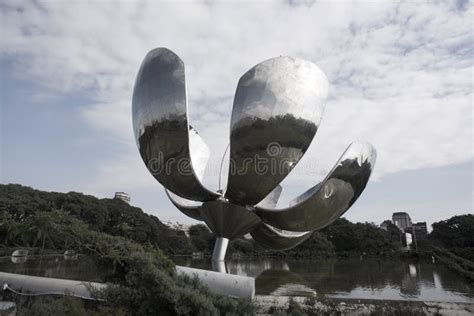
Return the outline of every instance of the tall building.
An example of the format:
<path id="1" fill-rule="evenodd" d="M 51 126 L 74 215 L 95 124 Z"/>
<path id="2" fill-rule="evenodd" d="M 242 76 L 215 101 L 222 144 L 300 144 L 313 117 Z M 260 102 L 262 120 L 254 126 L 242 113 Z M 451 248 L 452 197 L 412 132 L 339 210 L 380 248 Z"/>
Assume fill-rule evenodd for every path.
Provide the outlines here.
<path id="1" fill-rule="evenodd" d="M 129 204 L 130 204 L 131 199 L 130 195 L 124 192 L 116 192 L 114 198 L 119 199 Z"/>
<path id="2" fill-rule="evenodd" d="M 408 213 L 404 212 L 394 212 L 392 216 L 392 222 L 403 231 L 407 230 L 407 228 L 411 228 L 412 226 L 411 218 L 410 217 Z"/>
<path id="3" fill-rule="evenodd" d="M 413 224 L 413 229 L 415 236 L 417 240 L 423 240 L 427 239 L 428 234 L 426 222 L 419 222 Z"/>

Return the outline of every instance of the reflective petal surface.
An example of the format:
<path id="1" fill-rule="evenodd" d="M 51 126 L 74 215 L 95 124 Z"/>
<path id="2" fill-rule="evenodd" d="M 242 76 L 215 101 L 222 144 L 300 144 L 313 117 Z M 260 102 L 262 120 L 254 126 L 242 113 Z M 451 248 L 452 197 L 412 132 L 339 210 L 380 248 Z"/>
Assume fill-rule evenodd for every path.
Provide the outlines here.
<path id="1" fill-rule="evenodd" d="M 228 185 L 225 196 L 232 202 L 243 205 L 255 205 L 265 198 L 289 173 L 307 150 L 318 128 L 323 112 L 328 90 L 328 80 L 322 71 L 313 63 L 299 59 L 288 57 L 279 57 L 262 62 L 251 69 L 240 78 L 235 96 L 231 122 L 230 149 L 230 162 Z"/>
<path id="2" fill-rule="evenodd" d="M 197 220 L 202 221 L 200 214 L 199 208 L 201 207 L 202 203 L 185 199 L 175 194 L 170 191 L 165 189 L 165 191 L 168 197 L 174 206 L 183 213 L 188 216 L 192 218 Z"/>
<path id="3" fill-rule="evenodd" d="M 256 242 L 260 245 L 267 248 L 275 250 L 285 250 L 290 249 L 296 246 L 305 240 L 310 237 L 312 232 L 293 232 L 281 230 L 264 223 L 260 223 L 255 229 L 250 232 L 251 235 Z"/>
<path id="4" fill-rule="evenodd" d="M 265 208 L 275 208 L 278 202 L 278 201 L 283 189 L 282 186 L 278 185 L 267 197 L 257 204 L 257 206 Z"/>
<path id="5" fill-rule="evenodd" d="M 313 194 L 319 189 L 322 184 L 323 183 L 318 183 L 318 184 L 314 186 L 302 194 L 295 198 L 289 202 L 289 206 L 292 206 L 297 204 L 306 199 Z"/>
<path id="6" fill-rule="evenodd" d="M 214 234 L 218 237 L 224 237 L 230 239 L 247 234 L 257 225 L 260 223 L 260 218 L 252 211 L 245 207 L 233 204 L 226 201 L 216 200 L 218 201 L 205 202 L 200 209 L 200 213 L 202 218 Z"/>
<path id="7" fill-rule="evenodd" d="M 341 216 L 348 210 L 357 199 L 365 188 L 371 174 L 376 158 L 376 154 L 375 150 L 371 144 L 358 142 L 350 145 L 343 154 L 335 166 L 323 182 L 312 188 L 296 199 L 297 204 L 284 209 L 269 209 L 260 207 L 256 207 L 256 213 L 261 217 L 264 222 L 281 229 L 302 232 L 320 229 L 328 225 Z"/>
<path id="8" fill-rule="evenodd" d="M 149 52 L 142 63 L 135 82 L 132 105 L 133 125 L 136 141 L 142 158 L 148 169 L 159 182 L 167 189 L 181 197 L 201 201 L 207 201 L 214 200 L 218 195 L 206 189 L 201 183 L 193 166 L 197 166 L 196 170 L 203 172 L 208 154 L 208 150 L 197 133 L 188 126 L 184 63 L 176 54 L 165 48 L 158 48 Z M 196 152 L 191 160 L 190 145 Z"/>
<path id="9" fill-rule="evenodd" d="M 328 80 L 322 71 L 311 62 L 291 57 L 278 57 L 257 64 L 240 78 L 235 96 L 231 122 L 230 143 L 221 161 L 218 193 L 209 190 L 201 183 L 209 157 L 209 149 L 197 132 L 189 125 L 187 115 L 187 102 L 184 63 L 176 54 L 165 48 L 157 48 L 147 54 L 138 72 L 133 94 L 132 109 L 134 134 L 140 154 L 149 171 L 163 185 L 170 200 L 182 213 L 194 219 L 204 221 L 217 238 L 213 258 L 221 267 L 229 240 L 250 233 L 256 242 L 267 248 L 281 250 L 293 248 L 311 236 L 311 232 L 327 226 L 346 212 L 358 198 L 366 186 L 374 166 L 376 155 L 374 148 L 369 143 L 353 143 L 345 151 L 335 166 L 324 180 L 291 201 L 288 207 L 279 209 L 277 204 L 282 191 L 280 184 L 304 155 L 317 131 L 322 117 L 328 92 Z M 221 180 L 223 161 L 227 160 L 226 152 L 230 161 L 227 186 L 223 197 Z"/>

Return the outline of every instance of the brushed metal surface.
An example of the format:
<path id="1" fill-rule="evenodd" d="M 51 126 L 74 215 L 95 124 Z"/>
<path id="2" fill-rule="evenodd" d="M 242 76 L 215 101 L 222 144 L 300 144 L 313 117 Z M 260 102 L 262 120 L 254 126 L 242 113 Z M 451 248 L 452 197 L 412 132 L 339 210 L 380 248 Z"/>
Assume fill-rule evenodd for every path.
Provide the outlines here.
<path id="1" fill-rule="evenodd" d="M 322 184 L 322 182 L 321 182 L 306 191 L 302 194 L 298 196 L 289 202 L 289 206 L 292 206 L 297 204 L 306 199 L 313 194 L 319 189 Z"/>
<path id="2" fill-rule="evenodd" d="M 283 189 L 281 185 L 278 185 L 270 194 L 261 201 L 255 206 L 266 208 L 275 208 L 278 202 L 278 201 Z"/>
<path id="3" fill-rule="evenodd" d="M 202 221 L 199 210 L 202 205 L 202 202 L 199 202 L 185 199 L 175 194 L 170 191 L 165 189 L 166 194 L 174 206 L 184 214 L 192 218 L 197 220 Z"/>
<path id="4" fill-rule="evenodd" d="M 216 201 L 204 202 L 200 210 L 201 217 L 205 222 L 217 238 L 218 237 L 224 237 L 230 239 L 244 235 L 248 233 L 260 222 L 260 218 L 249 208 L 230 203 L 226 201 L 218 200 Z"/>
<path id="5" fill-rule="evenodd" d="M 221 237 L 217 237 L 215 242 L 212 259 L 213 264 L 214 266 L 214 262 L 223 262 L 225 258 L 226 251 L 228 246 L 229 240 L 228 238 Z M 213 270 L 221 269 L 222 268 L 222 264 L 218 263 Z M 226 272 L 225 268 L 224 271 L 218 271 L 221 272 Z"/>
<path id="6" fill-rule="evenodd" d="M 372 145 L 368 143 L 358 142 L 350 145 L 343 154 L 335 166 L 323 182 L 303 194 L 303 198 L 296 198 L 299 202 L 292 206 L 282 209 L 268 209 L 260 207 L 256 207 L 256 213 L 261 217 L 262 221 L 280 229 L 292 231 L 298 231 L 302 232 L 320 229 L 330 224 L 345 213 L 357 199 L 365 188 L 371 174 L 376 158 L 376 152 Z"/>
<path id="7" fill-rule="evenodd" d="M 158 48 L 149 52 L 142 63 L 136 79 L 133 95 L 132 108 L 133 125 L 135 137 L 141 156 L 148 169 L 157 180 L 167 189 L 181 197 L 201 201 L 211 201 L 219 196 L 205 188 L 201 183 L 193 167 L 195 163 L 200 166 L 199 171 L 208 150 L 202 141 L 196 138 L 197 132 L 193 131 L 188 124 L 187 113 L 187 104 L 184 63 L 176 54 L 165 48 Z M 194 156 L 198 158 L 195 162 L 191 159 L 190 144 L 193 148 Z"/>
<path id="8" fill-rule="evenodd" d="M 271 226 L 262 222 L 254 229 L 250 233 L 253 239 L 260 245 L 266 248 L 277 250 L 285 250 L 290 249 L 296 246 L 304 241 L 311 236 L 312 231 L 306 232 L 293 232 L 281 230 Z"/>
<path id="9" fill-rule="evenodd" d="M 295 166 L 308 148 L 317 130 L 323 114 L 324 106 L 328 91 L 328 81 L 325 75 L 317 66 L 310 62 L 292 57 L 279 57 L 262 62 L 251 69 L 240 78 L 235 96 L 231 122 L 230 149 L 230 162 L 228 185 L 225 195 L 231 202 L 247 205 L 255 205 L 265 198 L 289 173 Z"/>
<path id="10" fill-rule="evenodd" d="M 147 54 L 138 72 L 133 95 L 132 112 L 135 137 L 142 159 L 153 176 L 163 185 L 170 200 L 181 212 L 194 219 L 204 221 L 218 239 L 214 253 L 215 258 L 223 259 L 225 255 L 225 241 L 250 233 L 256 242 L 267 248 L 282 250 L 292 248 L 307 239 L 313 231 L 327 226 L 347 211 L 362 193 L 370 177 L 376 158 L 375 149 L 368 143 L 358 142 L 351 144 L 325 179 L 291 201 L 287 208 L 276 208 L 282 191 L 281 182 L 292 170 L 308 148 L 320 124 L 328 91 L 328 80 L 322 71 L 310 62 L 290 57 L 273 58 L 256 65 L 240 78 L 235 96 L 231 122 L 229 153 L 230 164 L 226 191 L 224 195 L 210 191 L 201 183 L 209 157 L 209 149 L 197 132 L 188 123 L 184 63 L 176 54 L 165 48 L 157 48 Z"/>

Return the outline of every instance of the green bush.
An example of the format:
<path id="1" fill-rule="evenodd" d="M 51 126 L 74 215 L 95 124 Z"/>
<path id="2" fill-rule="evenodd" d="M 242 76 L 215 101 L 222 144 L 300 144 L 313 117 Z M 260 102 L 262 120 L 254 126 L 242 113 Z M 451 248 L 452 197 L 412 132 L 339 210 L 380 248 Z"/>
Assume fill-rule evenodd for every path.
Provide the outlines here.
<path id="1" fill-rule="evenodd" d="M 195 280 L 177 275 L 174 264 L 164 254 L 159 248 L 152 244 L 141 245 L 130 239 L 92 230 L 89 225 L 63 210 L 49 210 L 45 209 L 31 214 L 23 221 L 16 220 L 12 217 L 3 217 L 8 221 L 2 221 L 2 228 L 8 233 L 13 228 L 21 227 L 19 235 L 9 236 L 17 242 L 32 245 L 40 244 L 47 248 L 63 249 L 70 248 L 98 259 L 99 263 L 107 267 L 112 267 L 114 272 L 108 278 L 113 284 L 95 295 L 106 300 L 99 307 L 87 308 L 89 314 L 106 310 L 114 312 L 108 314 L 145 315 L 216 315 L 220 313 L 237 314 L 249 314 L 253 312 L 253 307 L 250 302 L 210 294 L 208 289 Z M 20 312 L 29 315 L 48 315 L 52 313 L 56 315 L 84 315 L 83 311 L 85 307 L 73 299 L 53 299 L 50 303 L 40 300 L 20 306 Z M 65 303 L 62 308 L 51 308 Z"/>
<path id="2" fill-rule="evenodd" d="M 10 184 L 8 185 L 0 185 L 0 245 L 9 246 L 15 246 L 40 247 L 54 249 L 58 247 L 51 239 L 48 225 L 51 210 L 59 210 L 74 218 L 80 220 L 87 225 L 90 230 L 106 233 L 110 235 L 123 237 L 142 244 L 148 244 L 161 249 L 168 254 L 190 254 L 192 249 L 189 239 L 178 231 L 165 226 L 156 216 L 146 214 L 139 208 L 130 205 L 118 199 L 98 199 L 92 196 L 74 192 L 64 193 L 46 192 L 19 185 Z M 33 235 L 31 226 L 37 227 L 39 235 Z"/>
<path id="3" fill-rule="evenodd" d="M 433 223 L 432 226 L 433 230 L 428 237 L 435 243 L 449 249 L 454 248 L 474 248 L 474 214 L 467 214 L 465 215 L 454 216 L 446 220 Z"/>
<path id="4" fill-rule="evenodd" d="M 208 254 L 212 253 L 215 238 L 208 228 L 203 224 L 197 224 L 191 226 L 188 231 L 193 249 L 198 252 L 202 252 Z"/>

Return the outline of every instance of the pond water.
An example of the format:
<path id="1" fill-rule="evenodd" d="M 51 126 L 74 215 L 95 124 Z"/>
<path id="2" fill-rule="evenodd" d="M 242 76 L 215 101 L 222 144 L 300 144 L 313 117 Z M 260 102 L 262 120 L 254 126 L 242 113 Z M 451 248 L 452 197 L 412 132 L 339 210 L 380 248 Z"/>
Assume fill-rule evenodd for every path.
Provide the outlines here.
<path id="1" fill-rule="evenodd" d="M 85 256 L 78 256 L 75 258 L 70 258 L 59 255 L 51 255 L 49 256 L 37 256 L 19 257 L 15 258 L 11 257 L 0 257 L 0 272 L 4 272 L 38 276 L 65 279 L 69 279 L 93 282 L 100 282 L 104 280 L 106 276 L 110 271 L 104 268 L 100 268 L 96 261 L 89 257 Z"/>
<path id="2" fill-rule="evenodd" d="M 254 277 L 256 281 L 256 295 L 308 296 L 365 299 L 439 301 L 450 302 L 469 302 L 474 303 L 474 288 L 464 279 L 443 266 L 424 261 L 419 262 L 391 259 L 333 259 L 329 260 L 283 259 L 262 258 L 250 260 L 230 260 L 225 263 L 229 273 Z M 210 259 L 196 259 L 176 257 L 172 259 L 179 265 L 205 269 L 210 269 L 211 265 Z"/>
<path id="3" fill-rule="evenodd" d="M 417 300 L 474 303 L 474 287 L 461 277 L 441 265 L 423 261 L 418 262 L 392 259 L 339 259 L 323 260 L 260 258 L 252 259 L 227 260 L 226 265 L 228 273 L 254 277 L 256 281 L 256 295 L 308 296 L 366 299 L 402 300 Z M 94 260 L 88 257 L 80 256 L 75 260 L 69 260 L 61 256 L 46 256 L 44 257 L 28 257 L 25 262 L 9 257 L 0 257 L 0 271 L 13 273 L 87 281 L 103 281 L 110 270 L 100 268 Z M 188 257 L 174 257 L 175 264 L 202 269 L 211 269 L 211 258 L 195 259 Z"/>

